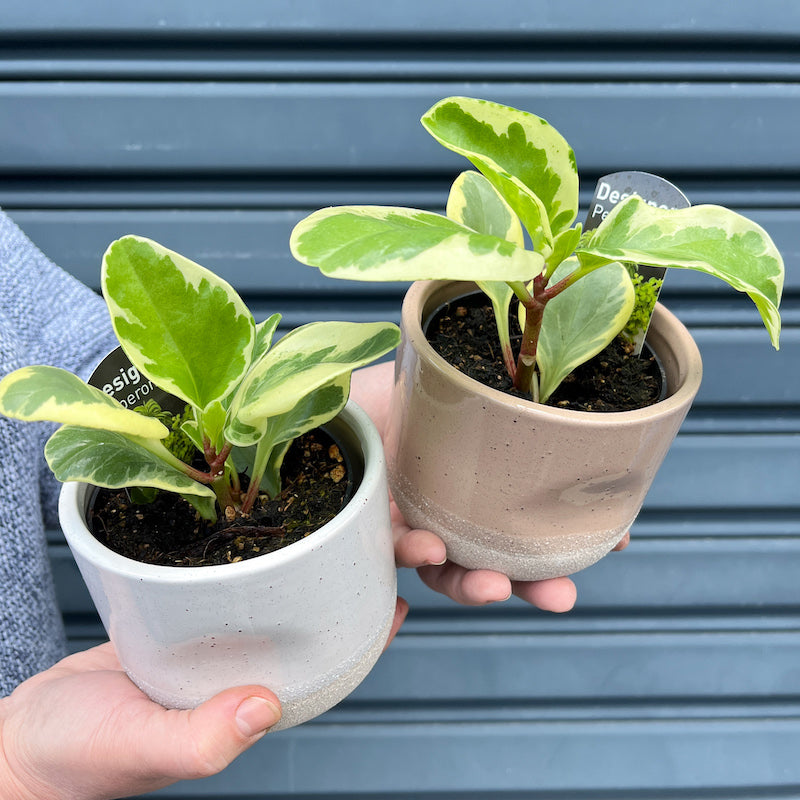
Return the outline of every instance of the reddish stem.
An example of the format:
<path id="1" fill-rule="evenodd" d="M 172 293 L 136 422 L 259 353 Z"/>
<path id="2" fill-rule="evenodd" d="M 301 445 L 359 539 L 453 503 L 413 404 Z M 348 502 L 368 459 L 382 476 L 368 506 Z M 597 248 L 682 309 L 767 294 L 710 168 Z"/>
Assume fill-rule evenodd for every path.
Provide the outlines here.
<path id="1" fill-rule="evenodd" d="M 568 277 L 551 286 L 547 286 L 545 277 L 541 274 L 533 281 L 533 292 L 529 299 L 520 301 L 525 309 L 525 321 L 519 355 L 518 355 L 514 385 L 520 391 L 527 393 L 531 391 L 537 360 L 538 344 L 544 311 L 547 303 L 571 285 Z"/>

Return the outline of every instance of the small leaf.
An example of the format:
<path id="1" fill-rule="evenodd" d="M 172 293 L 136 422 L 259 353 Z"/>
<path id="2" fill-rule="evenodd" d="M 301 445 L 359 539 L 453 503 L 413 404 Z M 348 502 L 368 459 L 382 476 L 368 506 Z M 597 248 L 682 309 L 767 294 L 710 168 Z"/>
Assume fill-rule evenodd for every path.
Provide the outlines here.
<path id="1" fill-rule="evenodd" d="M 274 334 L 281 320 L 281 315 L 276 313 L 272 315 L 267 319 L 256 325 L 256 339 L 252 359 L 252 363 L 256 363 L 270 348 Z"/>
<path id="2" fill-rule="evenodd" d="M 496 237 L 478 233 L 441 215 L 412 209 L 372 206 L 345 206 L 320 210 L 301 221 L 292 232 L 290 244 L 293 255 L 302 263 L 320 268 L 323 273 L 332 277 L 357 280 L 406 281 L 434 279 L 476 280 L 489 279 L 516 281 L 532 279 L 543 270 L 543 257 Z"/>
<path id="3" fill-rule="evenodd" d="M 434 138 L 446 147 L 468 158 L 496 187 L 524 222 L 533 236 L 526 209 L 520 206 L 531 201 L 524 197 L 510 177 L 529 190 L 543 205 L 553 236 L 569 227 L 576 217 L 578 206 L 578 174 L 573 151 L 558 131 L 542 119 L 526 112 L 488 101 L 464 97 L 449 97 L 435 104 L 422 118 L 422 124 Z"/>
<path id="4" fill-rule="evenodd" d="M 210 488 L 195 481 L 157 456 L 143 445 L 142 441 L 135 441 L 119 433 L 76 426 L 62 426 L 49 439 L 45 448 L 45 457 L 58 481 L 82 481 L 109 488 L 120 488 L 132 486 L 152 487 L 183 494 L 191 494 L 215 498 L 214 492 Z"/>
<path id="5" fill-rule="evenodd" d="M 520 247 L 524 247 L 524 235 L 517 216 L 489 181 L 479 173 L 468 171 L 461 174 L 454 183 L 450 192 L 447 207 L 448 217 L 478 232 L 497 236 L 510 241 Z M 511 287 L 505 281 L 476 281 L 479 289 L 485 293 L 492 303 L 504 362 L 509 374 L 513 377 L 515 370 L 509 328 L 508 313 L 513 294 Z"/>
<path id="6" fill-rule="evenodd" d="M 746 293 L 754 302 L 770 335 L 773 346 L 778 349 L 781 322 L 778 309 L 784 282 L 784 264 L 781 256 L 768 234 L 757 224 L 730 210 L 719 206 L 703 205 L 675 210 L 652 207 L 637 197 L 631 197 L 616 206 L 599 227 L 585 236 L 577 251 L 589 256 L 663 267 L 674 267 L 698 270 L 718 277 L 739 291 Z"/>
<path id="7" fill-rule="evenodd" d="M 337 376 L 329 383 L 319 387 L 299 398 L 293 407 L 282 413 L 269 417 L 263 426 L 255 427 L 242 424 L 240 420 L 233 420 L 227 430 L 227 439 L 241 448 L 256 444 L 262 439 L 266 439 L 271 445 L 297 438 L 304 433 L 324 424 L 337 415 L 346 404 L 349 395 L 350 383 L 350 371 Z"/>
<path id="8" fill-rule="evenodd" d="M 394 324 L 381 323 L 318 322 L 300 327 L 281 339 L 253 369 L 242 384 L 231 405 L 230 418 L 257 429 L 262 427 L 270 417 L 290 411 L 300 398 L 333 381 L 336 377 L 366 364 L 395 348 L 399 342 L 399 331 Z"/>
<path id="9" fill-rule="evenodd" d="M 252 429 L 232 427 L 229 439 L 240 445 L 257 443 L 257 447 L 237 448 L 234 453 L 238 463 L 246 463 L 253 478 L 258 480 L 262 490 L 274 497 L 280 489 L 280 469 L 290 441 L 334 418 L 346 405 L 350 389 L 350 372 L 338 376 L 329 383 L 316 389 L 298 401 L 294 407 L 285 413 L 270 417 L 263 429 Z"/>
<path id="10" fill-rule="evenodd" d="M 572 255 L 579 244 L 582 232 L 582 227 L 579 223 L 576 227 L 565 230 L 557 236 L 554 242 L 552 254 L 548 258 L 548 263 L 553 265 L 553 270 Z"/>
<path id="11" fill-rule="evenodd" d="M 150 240 L 134 236 L 127 236 L 110 244 L 104 256 L 101 281 L 114 329 L 129 359 L 144 374 L 160 387 L 202 410 L 231 393 L 249 368 L 255 339 L 255 322 L 242 300 L 230 285 L 208 270 Z"/>
<path id="12" fill-rule="evenodd" d="M 143 438 L 164 439 L 170 431 L 158 420 L 125 408 L 118 402 L 101 390 L 85 383 L 74 374 L 56 367 L 40 365 L 23 368 L 9 374 L 0 381 L 0 413 L 12 418 L 28 421 L 46 421 L 112 430 Z"/>
<path id="13" fill-rule="evenodd" d="M 600 352 L 615 338 L 625 325 L 634 306 L 635 294 L 628 271 L 620 263 L 612 263 L 595 270 L 586 275 L 548 302 L 545 308 L 537 351 L 540 378 L 539 382 L 540 402 L 545 402 L 568 374 Z M 570 259 L 562 264 L 555 272 L 551 281 L 553 285 L 573 272 L 578 266 L 577 259 Z"/>
<path id="14" fill-rule="evenodd" d="M 451 188 L 446 209 L 447 217 L 477 232 L 498 237 L 510 242 L 521 248 L 525 245 L 523 233 L 518 217 L 492 184 L 480 173 L 465 171 L 458 176 Z"/>

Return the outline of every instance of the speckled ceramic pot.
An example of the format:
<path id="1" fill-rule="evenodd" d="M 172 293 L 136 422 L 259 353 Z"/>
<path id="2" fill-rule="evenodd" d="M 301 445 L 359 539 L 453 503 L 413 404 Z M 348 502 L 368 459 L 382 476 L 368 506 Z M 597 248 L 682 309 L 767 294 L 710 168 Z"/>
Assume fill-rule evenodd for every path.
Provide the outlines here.
<path id="1" fill-rule="evenodd" d="M 570 574 L 587 567 L 609 552 L 629 529 L 641 507 L 646 494 L 700 386 L 702 367 L 699 351 L 685 327 L 663 307 L 658 305 L 646 340 L 663 365 L 667 381 L 667 398 L 643 410 L 604 414 L 560 409 L 520 400 L 480 384 L 462 374 L 434 352 L 423 334 L 422 324 L 444 303 L 475 289 L 473 284 L 450 282 L 418 282 L 409 289 L 402 308 L 403 337 L 398 354 L 390 424 L 386 444 L 390 486 L 397 503 L 411 525 L 435 531 L 445 541 L 449 558 L 464 567 L 494 569 L 520 580 L 534 580 Z"/>
<path id="2" fill-rule="evenodd" d="M 153 699 L 168 707 L 191 708 L 228 686 L 259 684 L 274 690 L 282 702 L 283 716 L 277 728 L 292 727 L 322 713 L 348 695 L 370 671 L 386 643 L 395 610 L 396 579 L 383 452 L 380 438 L 366 414 L 352 403 L 326 428 L 342 443 L 363 477 L 352 498 L 336 518 L 303 540 L 266 555 L 229 565 L 181 568 L 148 565 L 120 556 L 99 543 L 86 528 L 85 517 L 92 486 L 68 482 L 62 490 L 59 512 L 65 536 L 123 666 L 134 682 Z"/>

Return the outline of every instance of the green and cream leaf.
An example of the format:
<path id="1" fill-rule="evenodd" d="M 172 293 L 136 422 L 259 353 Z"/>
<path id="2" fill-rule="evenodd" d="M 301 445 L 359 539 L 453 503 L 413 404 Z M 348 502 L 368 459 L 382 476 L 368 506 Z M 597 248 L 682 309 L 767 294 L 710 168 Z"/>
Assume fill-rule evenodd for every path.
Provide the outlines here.
<path id="1" fill-rule="evenodd" d="M 105 429 L 143 438 L 162 439 L 169 435 L 169 430 L 157 419 L 137 413 L 124 407 L 109 395 L 99 389 L 85 383 L 75 375 L 60 368 L 43 365 L 20 368 L 6 376 L 0 382 L 0 413 L 12 418 L 28 421 L 47 421 L 65 424 Z"/>
<path id="2" fill-rule="evenodd" d="M 318 388 L 299 400 L 293 408 L 288 411 L 269 418 L 264 429 L 249 428 L 240 424 L 232 426 L 229 432 L 230 440 L 241 447 L 236 449 L 237 464 L 244 463 L 249 470 L 249 474 L 259 481 L 260 488 L 273 497 L 280 485 L 280 469 L 290 441 L 330 421 L 343 409 L 347 402 L 350 388 L 350 373 L 344 373 L 333 379 L 330 383 Z"/>
<path id="3" fill-rule="evenodd" d="M 451 187 L 446 212 L 448 217 L 478 232 L 501 237 L 520 247 L 524 247 L 524 234 L 518 217 L 486 177 L 479 173 L 466 171 L 459 176 Z M 507 369 L 513 375 L 514 365 L 508 319 L 509 306 L 513 297 L 513 291 L 507 282 L 491 280 L 476 280 L 477 287 L 485 293 L 492 303 L 503 358 Z"/>
<path id="4" fill-rule="evenodd" d="M 532 114 L 488 101 L 464 97 L 449 97 L 438 102 L 421 118 L 422 125 L 442 145 L 469 159 L 495 186 L 519 215 L 533 236 L 525 209 L 520 207 L 521 197 L 517 184 L 524 186 L 539 200 L 546 212 L 549 229 L 554 236 L 570 226 L 576 217 L 578 208 L 578 175 L 573 151 L 559 132 L 544 120 Z"/>
<path id="5" fill-rule="evenodd" d="M 144 486 L 171 491 L 181 494 L 192 494 L 214 498 L 214 493 L 209 487 L 197 482 L 178 469 L 172 466 L 145 446 L 146 442 L 134 440 L 116 432 L 70 425 L 59 428 L 50 438 L 45 446 L 45 454 L 48 464 L 59 481 L 82 481 L 109 488 L 120 488 L 132 486 Z"/>
<path id="6" fill-rule="evenodd" d="M 574 369 L 602 351 L 623 329 L 634 307 L 635 293 L 628 271 L 621 263 L 611 263 L 589 273 L 548 302 L 544 312 L 537 352 L 540 376 L 539 381 L 539 402 L 545 402 L 560 384 Z M 574 258 L 563 263 L 554 273 L 552 280 L 556 283 L 576 270 L 577 263 Z"/>
<path id="7" fill-rule="evenodd" d="M 294 257 L 302 263 L 319 268 L 323 273 L 332 277 L 356 280 L 401 281 L 436 279 L 478 280 L 490 275 L 499 280 L 513 281 L 530 279 L 543 270 L 543 257 L 498 237 L 479 233 L 442 215 L 413 209 L 372 206 L 345 206 L 318 210 L 297 224 L 291 235 L 290 246 Z"/>
<path id="8" fill-rule="evenodd" d="M 282 316 L 276 313 L 271 316 L 262 322 L 256 325 L 256 334 L 255 343 L 252 356 L 252 363 L 255 364 L 261 357 L 267 353 L 271 346 L 274 335 L 281 320 Z"/>
<path id="9" fill-rule="evenodd" d="M 754 222 L 726 208 L 710 205 L 701 205 L 675 211 L 651 206 L 637 197 L 632 197 L 617 205 L 599 227 L 585 236 L 577 250 L 591 256 L 656 266 L 684 268 L 701 271 L 719 278 L 751 298 L 759 311 L 775 348 L 779 347 L 780 319 L 778 308 L 783 288 L 784 268 L 782 257 L 766 232 Z"/>
<path id="10" fill-rule="evenodd" d="M 399 342 L 399 331 L 395 325 L 382 323 L 316 322 L 296 329 L 277 343 L 250 372 L 233 399 L 229 416 L 252 428 L 263 428 L 269 418 L 290 411 L 300 398 L 329 383 L 339 376 L 368 363 L 395 348 Z"/>
<path id="11" fill-rule="evenodd" d="M 246 305 L 229 284 L 205 268 L 151 240 L 135 236 L 127 236 L 112 243 L 104 254 L 101 281 L 115 332 L 132 363 L 158 386 L 200 409 L 230 394 L 249 368 L 255 341 L 255 323 Z"/>

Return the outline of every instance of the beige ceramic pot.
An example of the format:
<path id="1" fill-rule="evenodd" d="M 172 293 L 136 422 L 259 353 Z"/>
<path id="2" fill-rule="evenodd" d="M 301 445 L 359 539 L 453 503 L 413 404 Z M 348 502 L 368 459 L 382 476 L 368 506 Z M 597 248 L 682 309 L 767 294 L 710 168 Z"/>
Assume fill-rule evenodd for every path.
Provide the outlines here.
<path id="1" fill-rule="evenodd" d="M 474 284 L 453 282 L 419 282 L 412 285 L 405 298 L 402 313 L 403 338 L 398 353 L 390 423 L 386 443 L 390 486 L 397 504 L 411 525 L 435 531 L 446 543 L 449 559 L 466 567 L 498 570 L 516 580 L 536 580 L 570 574 L 595 563 L 617 544 L 635 520 L 647 492 L 699 388 L 702 371 L 701 357 L 693 338 L 679 320 L 662 306 L 657 306 L 646 341 L 662 364 L 667 380 L 667 398 L 645 409 L 616 413 L 591 413 L 554 408 L 511 397 L 466 377 L 434 352 L 424 336 L 422 324 L 444 303 L 475 289 Z"/>

